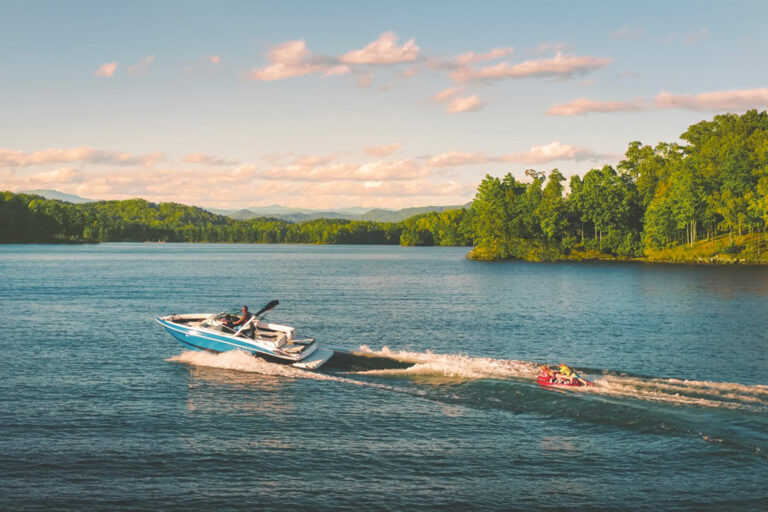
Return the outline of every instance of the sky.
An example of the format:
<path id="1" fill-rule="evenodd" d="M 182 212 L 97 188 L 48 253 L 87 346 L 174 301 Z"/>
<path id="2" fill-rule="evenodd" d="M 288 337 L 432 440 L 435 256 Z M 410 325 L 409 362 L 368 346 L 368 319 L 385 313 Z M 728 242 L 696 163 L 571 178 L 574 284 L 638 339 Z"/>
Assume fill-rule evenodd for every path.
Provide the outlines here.
<path id="1" fill-rule="evenodd" d="M 524 181 L 526 168 L 546 171 L 557 168 L 567 177 L 620 161 L 631 140 L 649 144 L 676 141 L 689 125 L 725 113 L 768 108 L 768 1 L 589 2 L 396 1 L 382 2 L 130 1 L 0 1 L 0 190 L 53 189 L 94 199 L 142 198 L 215 208 L 279 205 L 314 209 L 456 205 L 470 202 L 483 176 L 511 174 Z"/>

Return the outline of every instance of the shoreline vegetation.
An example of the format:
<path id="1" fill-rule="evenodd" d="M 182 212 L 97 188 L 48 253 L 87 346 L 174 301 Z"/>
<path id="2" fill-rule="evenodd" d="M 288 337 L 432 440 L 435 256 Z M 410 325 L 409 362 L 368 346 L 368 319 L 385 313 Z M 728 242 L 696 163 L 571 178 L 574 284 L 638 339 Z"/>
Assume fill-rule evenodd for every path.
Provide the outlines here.
<path id="1" fill-rule="evenodd" d="M 768 224 L 768 113 L 751 110 L 742 115 L 726 114 L 692 125 L 679 137 L 683 144 L 662 142 L 653 147 L 633 141 L 616 167 L 607 166 L 571 177 L 566 191 L 565 178 L 557 168 L 548 172 L 526 169 L 527 182 L 518 181 L 510 173 L 501 178 L 485 175 L 470 207 L 416 215 L 399 222 L 382 222 L 328 219 L 293 222 L 272 218 L 237 220 L 198 208 L 174 203 L 151 203 L 142 199 L 74 204 L 33 195 L 0 192 L 0 243 L 38 243 L 165 242 L 355 244 L 387 244 L 409 246 L 470 246 L 468 257 L 475 260 L 578 261 L 627 261 L 726 264 L 768 264 L 766 228 Z"/>

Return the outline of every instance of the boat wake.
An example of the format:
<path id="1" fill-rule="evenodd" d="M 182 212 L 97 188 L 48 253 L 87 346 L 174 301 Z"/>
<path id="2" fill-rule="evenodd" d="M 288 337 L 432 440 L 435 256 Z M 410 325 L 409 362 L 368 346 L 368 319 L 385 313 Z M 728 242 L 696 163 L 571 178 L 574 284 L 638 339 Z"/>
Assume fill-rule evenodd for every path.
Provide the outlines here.
<path id="1" fill-rule="evenodd" d="M 670 378 L 652 378 L 606 370 L 585 369 L 583 375 L 594 382 L 594 386 L 565 389 L 544 388 L 536 384 L 538 362 L 498 359 L 426 352 L 393 351 L 385 347 L 377 351 L 362 345 L 358 351 L 337 352 L 323 371 L 309 371 L 266 361 L 243 352 L 233 351 L 217 354 L 193 351 L 184 352 L 167 360 L 202 368 L 211 368 L 269 377 L 327 381 L 426 398 L 437 402 L 481 409 L 496 409 L 518 414 L 533 414 L 568 422 L 576 422 L 657 434 L 694 435 L 706 441 L 739 448 L 768 459 L 768 437 L 764 433 L 768 428 L 768 386 L 723 382 L 693 381 Z M 198 377 L 228 382 L 223 376 L 205 373 Z M 705 409 L 710 410 L 703 425 L 701 411 Z"/>
<path id="2" fill-rule="evenodd" d="M 768 413 L 768 385 L 748 385 L 726 382 L 695 381 L 670 378 L 652 378 L 630 375 L 609 370 L 589 370 L 582 373 L 594 382 L 595 386 L 571 388 L 571 392 L 586 393 L 611 397 L 619 397 L 681 405 L 744 410 L 761 413 Z M 534 383 L 541 363 L 518 360 L 507 360 L 467 356 L 458 354 L 437 354 L 429 352 L 392 351 L 386 347 L 376 351 L 363 344 L 358 352 L 364 355 L 389 358 L 413 364 L 403 369 L 376 369 L 355 373 L 367 375 L 399 376 L 436 376 L 461 380 L 482 379 L 499 379 Z"/>
<path id="3" fill-rule="evenodd" d="M 236 371 L 257 374 L 264 376 L 270 376 L 300 379 L 307 379 L 338 382 L 399 392 L 411 392 L 391 385 L 379 383 L 362 381 L 338 375 L 305 370 L 288 365 L 270 362 L 242 351 L 235 350 L 216 354 L 202 351 L 187 351 L 166 360 L 170 362 L 182 363 L 197 367 L 202 367 Z"/>
<path id="4" fill-rule="evenodd" d="M 417 381 L 421 384 L 465 383 L 479 380 L 490 379 L 534 386 L 540 363 L 528 361 L 497 359 L 456 354 L 440 354 L 428 352 L 393 351 L 386 347 L 376 351 L 363 344 L 358 351 L 345 352 L 338 350 L 327 366 L 330 372 L 312 372 L 286 365 L 268 362 L 240 351 L 233 351 L 216 354 L 207 352 L 187 351 L 168 360 L 198 366 L 284 377 L 342 382 L 411 393 L 414 389 L 373 381 L 377 377 L 392 379 Z M 615 372 L 611 370 L 590 370 L 583 375 L 594 382 L 595 386 L 572 388 L 567 392 L 598 396 L 656 402 L 679 406 L 729 409 L 768 414 L 768 386 L 733 383 L 645 377 Z"/>

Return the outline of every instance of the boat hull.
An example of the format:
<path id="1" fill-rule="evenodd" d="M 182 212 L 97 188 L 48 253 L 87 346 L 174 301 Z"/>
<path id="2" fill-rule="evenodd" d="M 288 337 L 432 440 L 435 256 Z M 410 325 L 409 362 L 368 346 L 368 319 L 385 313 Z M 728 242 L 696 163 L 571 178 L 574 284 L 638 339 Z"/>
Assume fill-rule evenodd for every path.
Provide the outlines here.
<path id="1" fill-rule="evenodd" d="M 322 349 L 318 350 L 316 345 L 313 341 L 297 355 L 288 353 L 277 347 L 271 347 L 266 344 L 256 342 L 248 338 L 233 336 L 207 329 L 192 327 L 172 322 L 166 317 L 160 317 L 155 320 L 176 340 L 187 349 L 220 353 L 235 350 L 239 350 L 270 361 L 293 365 L 301 368 L 317 369 L 333 355 L 333 351 Z"/>

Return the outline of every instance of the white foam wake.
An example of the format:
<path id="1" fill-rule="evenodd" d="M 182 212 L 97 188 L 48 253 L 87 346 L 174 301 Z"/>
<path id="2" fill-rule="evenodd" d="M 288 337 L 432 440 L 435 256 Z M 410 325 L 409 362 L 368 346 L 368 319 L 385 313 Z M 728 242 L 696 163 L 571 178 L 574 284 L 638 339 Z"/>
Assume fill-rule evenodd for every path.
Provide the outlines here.
<path id="1" fill-rule="evenodd" d="M 515 360 L 507 360 L 479 357 L 472 357 L 460 354 L 437 354 L 429 351 L 425 352 L 393 351 L 386 347 L 377 351 L 363 344 L 358 351 L 363 354 L 390 358 L 415 364 L 407 369 L 392 369 L 370 370 L 356 373 L 387 375 L 407 374 L 434 375 L 474 379 L 489 378 L 535 378 L 538 371 L 537 363 Z"/>
<path id="2" fill-rule="evenodd" d="M 570 388 L 578 391 L 618 397 L 629 397 L 642 400 L 664 402 L 680 405 L 747 410 L 757 412 L 768 412 L 768 385 L 748 385 L 726 382 L 694 381 L 675 379 L 646 378 L 623 375 L 613 375 L 606 371 L 604 375 L 597 377 L 584 375 L 596 384 L 591 387 Z M 359 373 L 378 375 L 436 375 L 472 379 L 490 378 L 535 380 L 539 370 L 539 363 L 517 360 L 505 360 L 453 354 L 437 354 L 430 352 L 393 351 L 386 347 L 375 351 L 364 344 L 359 350 L 363 354 L 390 358 L 415 363 L 411 368 L 398 369 L 371 370 Z"/>
<path id="3" fill-rule="evenodd" d="M 628 398 L 682 405 L 745 410 L 755 412 L 768 413 L 768 386 L 724 382 L 692 381 L 676 379 L 646 378 L 605 372 L 599 377 L 584 375 L 594 381 L 595 386 L 586 388 L 572 388 L 579 391 L 623 398 Z M 361 355 L 381 357 L 413 363 L 410 367 L 403 369 L 384 369 L 350 372 L 345 375 L 404 377 L 433 376 L 473 380 L 478 379 L 526 380 L 533 382 L 538 374 L 538 364 L 530 361 L 496 359 L 455 354 L 442 354 L 427 352 L 393 351 L 386 347 L 376 351 L 363 344 L 358 351 Z M 168 360 L 200 367 L 216 368 L 290 378 L 338 382 L 416 395 L 425 394 L 423 390 L 356 379 L 336 374 L 328 374 L 305 370 L 286 365 L 269 362 L 240 351 L 232 351 L 216 354 L 206 352 L 186 351 Z"/>
<path id="4" fill-rule="evenodd" d="M 349 378 L 325 374 L 293 367 L 289 365 L 269 362 L 261 358 L 253 356 L 243 351 L 235 350 L 216 354 L 202 351 L 187 351 L 167 359 L 167 361 L 188 364 L 193 366 L 223 369 L 257 374 L 261 375 L 300 379 L 309 379 L 323 381 L 332 381 L 399 392 L 406 392 L 413 394 L 412 392 L 387 385 L 356 380 Z"/>

